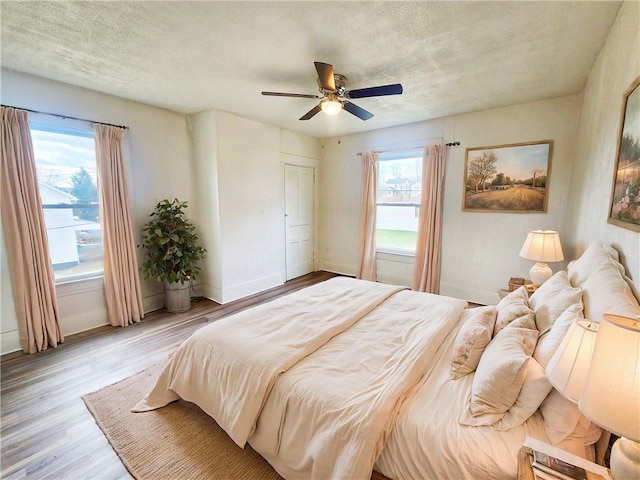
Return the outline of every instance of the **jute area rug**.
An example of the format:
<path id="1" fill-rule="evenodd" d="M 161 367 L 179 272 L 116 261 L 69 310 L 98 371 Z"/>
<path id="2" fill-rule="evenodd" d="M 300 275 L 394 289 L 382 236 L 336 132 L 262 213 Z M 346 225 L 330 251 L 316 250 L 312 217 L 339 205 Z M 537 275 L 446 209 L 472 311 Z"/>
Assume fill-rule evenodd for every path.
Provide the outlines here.
<path id="1" fill-rule="evenodd" d="M 158 365 L 96 392 L 83 396 L 85 403 L 115 451 L 131 475 L 138 480 L 235 479 L 268 480 L 281 478 L 266 461 L 247 444 L 243 450 L 234 443 L 215 421 L 194 404 L 180 400 L 155 411 L 135 414 L 130 412 L 131 407 L 151 389 L 163 366 Z"/>

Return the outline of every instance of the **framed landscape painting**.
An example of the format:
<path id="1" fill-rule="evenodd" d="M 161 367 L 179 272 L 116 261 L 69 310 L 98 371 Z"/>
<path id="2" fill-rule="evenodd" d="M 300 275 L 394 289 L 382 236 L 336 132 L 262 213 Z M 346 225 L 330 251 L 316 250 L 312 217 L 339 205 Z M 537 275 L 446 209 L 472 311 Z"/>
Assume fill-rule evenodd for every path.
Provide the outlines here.
<path id="1" fill-rule="evenodd" d="M 467 148 L 466 152 L 463 197 L 463 211 L 515 213 L 546 213 L 553 146 L 553 140 L 542 141 L 495 146 Z"/>
<path id="2" fill-rule="evenodd" d="M 640 77 L 638 77 L 624 94 L 620 122 L 616 159 L 616 164 L 614 174 L 608 222 L 615 225 L 635 231 L 640 233 L 640 83 Z"/>

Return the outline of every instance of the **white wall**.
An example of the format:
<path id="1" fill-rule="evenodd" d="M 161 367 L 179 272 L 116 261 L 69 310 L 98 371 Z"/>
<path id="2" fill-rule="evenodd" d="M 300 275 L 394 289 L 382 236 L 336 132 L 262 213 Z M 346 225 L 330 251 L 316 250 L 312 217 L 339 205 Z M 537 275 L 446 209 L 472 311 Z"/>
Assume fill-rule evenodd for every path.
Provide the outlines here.
<path id="1" fill-rule="evenodd" d="M 309 136 L 281 130 L 277 127 L 256 122 L 221 111 L 208 111 L 189 117 L 192 134 L 198 205 L 198 224 L 201 237 L 209 250 L 203 266 L 202 289 L 205 296 L 222 304 L 282 284 L 285 280 L 284 163 L 316 165 L 320 156 L 319 141 Z"/>
<path id="2" fill-rule="evenodd" d="M 134 229 L 138 232 L 156 203 L 164 198 L 178 197 L 183 200 L 193 200 L 193 191 L 189 139 L 185 117 L 169 111 L 144 105 L 108 95 L 29 75 L 3 69 L 1 97 L 2 104 L 128 126 L 125 136 L 125 154 L 128 161 L 127 170 L 129 188 L 132 202 Z M 98 279 L 58 285 L 56 289 L 63 335 L 67 335 L 108 323 L 102 281 Z M 1 349 L 3 353 L 20 349 L 17 332 L 17 322 L 10 296 L 10 279 L 6 262 L 6 251 L 2 242 L 0 249 L 2 296 Z M 148 311 L 162 306 L 162 286 L 152 279 L 142 283 L 145 308 Z"/>
<path id="3" fill-rule="evenodd" d="M 217 112 L 218 178 L 220 213 L 222 288 L 220 301 L 227 302 L 284 283 L 284 217 L 282 172 L 280 166 L 280 128 L 245 119 L 225 112 Z"/>
<path id="4" fill-rule="evenodd" d="M 197 114 L 189 116 L 189 122 L 193 156 L 195 180 L 194 180 L 196 199 L 194 203 L 194 221 L 202 244 L 207 250 L 206 258 L 201 262 L 202 274 L 199 283 L 203 295 L 218 302 L 222 302 L 222 258 L 220 216 L 220 210 L 218 170 L 217 113 L 214 109 Z"/>
<path id="5" fill-rule="evenodd" d="M 628 274 L 632 278 L 636 295 L 640 293 L 640 234 L 608 223 L 612 183 L 614 173 L 623 94 L 640 73 L 640 30 L 637 25 L 640 14 L 640 2 L 625 2 L 621 8 L 618 17 L 600 54 L 590 74 L 584 91 L 575 162 L 570 188 L 571 200 L 567 216 L 568 228 L 566 247 L 572 258 L 578 257 L 592 241 L 601 240 L 616 247 L 620 253 Z"/>
<path id="6" fill-rule="evenodd" d="M 18 329 L 18 325 L 10 280 L 10 275 L 2 222 L 0 222 L 0 352 L 5 353 L 20 349 L 20 338 Z"/>
<path id="7" fill-rule="evenodd" d="M 360 185 L 360 158 L 356 153 L 368 150 L 386 150 L 432 143 L 459 141 L 462 145 L 449 148 L 445 185 L 441 293 L 483 303 L 495 303 L 498 299 L 498 289 L 505 288 L 510 277 L 519 276 L 527 277 L 531 262 L 521 259 L 518 254 L 528 231 L 535 229 L 554 229 L 560 232 L 561 238 L 568 234 L 565 226 L 568 192 L 566 188 L 571 174 L 581 96 L 570 96 L 550 100 L 439 119 L 342 137 L 326 140 L 322 162 L 321 189 L 321 268 L 352 274 L 356 272 L 358 249 Z M 525 142 L 554 139 L 554 147 L 549 184 L 548 210 L 545 214 L 485 213 L 462 212 L 463 175 L 466 148 Z M 413 271 L 413 258 L 379 255 L 378 260 L 378 280 L 411 285 Z M 563 264 L 555 264 L 552 269 L 562 268 Z"/>

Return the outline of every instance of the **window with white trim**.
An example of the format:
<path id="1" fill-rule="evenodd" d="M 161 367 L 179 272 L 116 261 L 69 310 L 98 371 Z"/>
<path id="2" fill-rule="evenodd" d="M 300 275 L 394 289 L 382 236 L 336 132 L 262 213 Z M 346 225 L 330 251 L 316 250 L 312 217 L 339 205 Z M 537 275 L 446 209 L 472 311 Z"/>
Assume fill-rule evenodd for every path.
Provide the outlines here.
<path id="1" fill-rule="evenodd" d="M 99 205 L 97 185 L 97 175 L 94 134 L 90 126 L 66 127 L 35 122 L 30 122 L 30 126 L 40 195 L 43 209 L 49 247 L 49 255 L 57 283 L 99 276 L 103 274 L 103 256 L 102 233 L 99 216 Z"/>
<path id="2" fill-rule="evenodd" d="M 422 164 L 422 148 L 380 153 L 378 160 L 378 174 L 376 220 L 376 250 L 380 252 L 414 255 L 416 247 L 418 221 L 421 196 Z"/>

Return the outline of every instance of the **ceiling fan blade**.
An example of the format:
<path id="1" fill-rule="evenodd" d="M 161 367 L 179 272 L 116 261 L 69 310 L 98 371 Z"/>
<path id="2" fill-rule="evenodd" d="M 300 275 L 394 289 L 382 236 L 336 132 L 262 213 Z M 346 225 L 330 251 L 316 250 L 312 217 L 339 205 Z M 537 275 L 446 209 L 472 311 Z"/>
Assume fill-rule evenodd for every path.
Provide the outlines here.
<path id="1" fill-rule="evenodd" d="M 314 116 L 321 111 L 321 105 L 319 104 L 312 109 L 300 118 L 299 120 L 308 120 Z"/>
<path id="2" fill-rule="evenodd" d="M 321 96 L 309 94 L 284 93 L 276 92 L 268 92 L 264 91 L 263 90 L 262 95 L 269 96 L 291 97 L 302 98 L 313 98 L 318 99 L 322 98 Z"/>
<path id="3" fill-rule="evenodd" d="M 348 98 L 361 98 L 378 96 L 395 95 L 403 93 L 403 89 L 401 84 L 393 84 L 367 88 L 352 90 L 345 93 Z"/>
<path id="4" fill-rule="evenodd" d="M 375 116 L 371 113 L 352 103 L 344 100 L 343 104 L 343 108 L 347 111 L 354 115 L 363 120 L 367 120 Z"/>
<path id="5" fill-rule="evenodd" d="M 333 67 L 332 65 L 320 62 L 314 62 L 322 88 L 326 90 L 334 91 L 336 90 Z"/>

